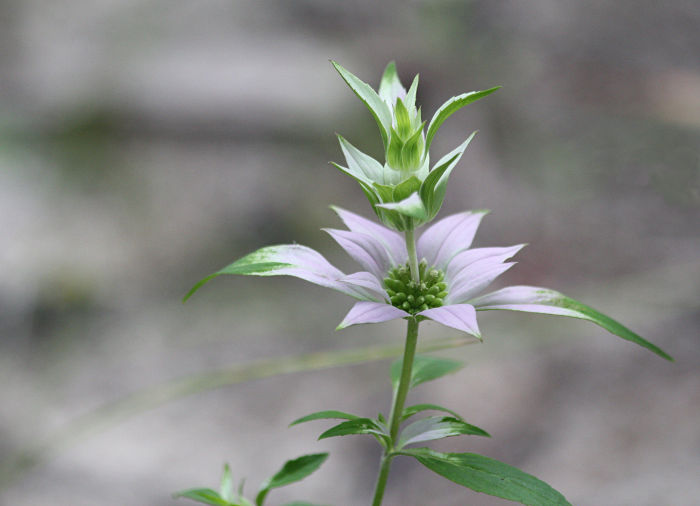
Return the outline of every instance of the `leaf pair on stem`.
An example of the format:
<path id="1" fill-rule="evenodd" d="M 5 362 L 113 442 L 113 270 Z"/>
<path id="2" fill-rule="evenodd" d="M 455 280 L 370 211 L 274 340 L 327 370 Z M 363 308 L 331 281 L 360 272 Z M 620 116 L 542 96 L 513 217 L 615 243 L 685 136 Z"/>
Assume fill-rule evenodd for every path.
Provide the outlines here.
<path id="1" fill-rule="evenodd" d="M 426 416 L 405 426 L 393 441 L 384 416 L 380 414 L 374 419 L 334 410 L 316 412 L 295 420 L 291 425 L 322 419 L 340 419 L 344 421 L 320 434 L 319 439 L 339 436 L 365 434 L 374 436 L 380 443 L 389 460 L 399 456 L 411 457 L 430 470 L 458 484 L 479 492 L 532 505 L 564 506 L 569 504 L 564 496 L 542 481 L 518 469 L 493 459 L 473 453 L 441 453 L 426 447 L 408 448 L 409 445 L 462 435 L 491 436 L 484 430 L 468 423 L 453 410 L 434 404 L 420 404 L 404 408 L 400 418 L 403 422 L 424 411 L 435 411 L 447 413 L 451 416 Z M 415 357 L 410 379 L 409 389 L 460 370 L 464 365 L 454 360 L 420 355 Z M 400 359 L 392 364 L 391 373 L 395 397 L 399 386 L 402 364 Z"/>
<path id="2" fill-rule="evenodd" d="M 243 496 L 243 480 L 234 494 L 231 472 L 228 464 L 224 465 L 224 470 L 219 491 L 206 488 L 200 488 L 185 490 L 173 495 L 177 498 L 181 497 L 191 499 L 200 503 L 215 506 L 262 506 L 270 490 L 291 484 L 303 479 L 318 469 L 328 457 L 328 453 L 317 453 L 303 456 L 287 461 L 280 470 L 261 485 L 254 502 L 247 499 Z M 310 502 L 296 501 L 283 506 L 316 506 Z"/>

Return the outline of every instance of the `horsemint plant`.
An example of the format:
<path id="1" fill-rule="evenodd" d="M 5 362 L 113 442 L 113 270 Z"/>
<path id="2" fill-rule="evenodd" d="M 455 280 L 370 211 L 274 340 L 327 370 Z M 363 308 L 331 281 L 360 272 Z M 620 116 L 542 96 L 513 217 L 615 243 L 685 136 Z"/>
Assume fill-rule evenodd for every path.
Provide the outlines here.
<path id="1" fill-rule="evenodd" d="M 238 260 L 198 282 L 186 296 L 185 300 L 212 278 L 225 274 L 266 276 L 285 275 L 296 277 L 345 293 L 357 300 L 337 329 L 357 324 L 386 322 L 395 319 L 406 319 L 407 329 L 403 358 L 391 365 L 393 397 L 389 414 L 370 418 L 335 410 L 316 412 L 293 421 L 292 425 L 318 419 L 339 419 L 344 421 L 321 434 L 319 439 L 352 434 L 370 434 L 381 444 L 382 452 L 372 505 L 381 505 L 392 460 L 399 455 L 411 457 L 441 476 L 473 490 L 530 505 L 569 505 L 564 496 L 540 480 L 507 464 L 473 453 L 445 453 L 411 445 L 458 435 L 490 436 L 486 431 L 466 422 L 457 412 L 435 404 L 404 405 L 410 388 L 453 372 L 463 366 L 457 361 L 415 354 L 420 323 L 428 319 L 481 339 L 475 312 L 486 310 L 510 310 L 572 317 L 592 321 L 615 335 L 639 345 L 668 360 L 673 360 L 667 353 L 609 317 L 552 289 L 530 286 L 513 286 L 482 294 L 483 289 L 514 264 L 508 261 L 524 246 L 470 248 L 485 210 L 468 211 L 447 216 L 431 224 L 416 238 L 416 227 L 433 220 L 442 205 L 448 177 L 474 134 L 430 168 L 428 150 L 439 127 L 454 111 L 498 89 L 467 93 L 450 99 L 437 110 L 424 134 L 420 111 L 415 105 L 418 76 L 407 92 L 401 84 L 392 61 L 383 73 L 378 92 L 333 61 L 333 66 L 375 117 L 384 144 L 386 161 L 383 165 L 338 136 L 348 167 L 335 166 L 358 181 L 384 226 L 345 210 L 333 207 L 348 230 L 326 229 L 333 239 L 362 267 L 359 271 L 345 275 L 314 250 L 298 244 L 267 246 Z M 404 421 L 428 410 L 442 414 L 423 417 L 402 427 Z"/>

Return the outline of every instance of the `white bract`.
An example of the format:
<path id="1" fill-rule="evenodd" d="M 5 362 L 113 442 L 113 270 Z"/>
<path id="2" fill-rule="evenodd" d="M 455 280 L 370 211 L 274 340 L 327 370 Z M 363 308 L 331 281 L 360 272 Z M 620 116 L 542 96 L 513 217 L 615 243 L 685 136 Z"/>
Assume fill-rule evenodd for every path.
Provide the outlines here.
<path id="1" fill-rule="evenodd" d="M 502 309 L 572 317 L 591 321 L 624 339 L 634 342 L 670 360 L 666 353 L 614 320 L 581 303 L 551 289 L 529 286 L 513 286 L 480 295 L 487 286 L 515 263 L 507 261 L 524 246 L 470 248 L 481 220 L 488 211 L 469 211 L 455 214 L 434 222 L 421 233 L 416 244 L 417 258 L 421 260 L 419 282 L 412 281 L 409 271 L 406 242 L 399 233 L 343 209 L 333 208 L 349 230 L 325 229 L 333 238 L 363 269 L 347 275 L 329 263 L 321 254 L 310 248 L 297 244 L 268 246 L 246 256 L 200 281 L 189 293 L 187 298 L 210 279 L 223 274 L 267 276 L 282 275 L 294 276 L 324 287 L 335 289 L 358 300 L 337 328 L 344 328 L 355 324 L 376 323 L 403 318 L 429 319 L 481 339 L 475 311 Z"/>

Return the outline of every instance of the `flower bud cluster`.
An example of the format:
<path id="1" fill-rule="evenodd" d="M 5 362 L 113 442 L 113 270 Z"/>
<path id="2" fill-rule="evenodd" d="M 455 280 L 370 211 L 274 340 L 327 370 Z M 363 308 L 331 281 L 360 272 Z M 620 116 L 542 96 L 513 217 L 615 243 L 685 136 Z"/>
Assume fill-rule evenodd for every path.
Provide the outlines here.
<path id="1" fill-rule="evenodd" d="M 403 179 L 418 172 L 426 155 L 425 150 L 425 140 L 423 130 L 425 123 L 421 121 L 421 111 L 415 107 L 415 95 L 411 101 L 410 97 L 407 103 L 400 97 L 396 97 L 394 103 L 389 102 L 392 114 L 392 126 L 390 130 L 389 140 L 386 151 L 386 163 L 389 168 L 400 172 Z M 404 95 L 404 99 L 409 98 Z"/>
<path id="2" fill-rule="evenodd" d="M 459 146 L 438 160 L 431 169 L 429 152 L 432 141 L 443 122 L 455 111 L 493 92 L 498 88 L 466 93 L 451 98 L 437 110 L 425 129 L 426 122 L 422 121 L 420 108 L 416 107 L 418 76 L 414 78 L 410 87 L 406 90 L 400 80 L 393 62 L 386 66 L 377 91 L 335 62 L 331 62 L 348 85 L 367 107 L 377 123 L 383 143 L 385 159 L 383 163 L 362 152 L 342 137 L 338 136 L 348 166 L 333 165 L 359 183 L 377 215 L 385 225 L 400 231 L 410 230 L 433 219 L 437 214 L 442 204 L 448 179 L 474 134 Z"/>
<path id="3" fill-rule="evenodd" d="M 392 305 L 413 315 L 421 311 L 442 306 L 447 295 L 446 286 L 443 272 L 434 268 L 428 269 L 427 263 L 424 258 L 419 265 L 419 282 L 415 282 L 411 276 L 409 266 L 405 264 L 392 269 L 383 281 L 389 298 Z"/>

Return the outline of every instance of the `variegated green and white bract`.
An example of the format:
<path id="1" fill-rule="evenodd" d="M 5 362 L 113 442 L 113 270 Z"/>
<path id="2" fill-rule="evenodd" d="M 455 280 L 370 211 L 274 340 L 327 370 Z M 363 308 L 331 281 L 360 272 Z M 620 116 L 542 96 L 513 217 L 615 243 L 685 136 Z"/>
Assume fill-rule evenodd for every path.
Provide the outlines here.
<path id="1" fill-rule="evenodd" d="M 360 271 L 347 275 L 329 263 L 321 254 L 310 248 L 297 244 L 268 246 L 246 256 L 198 282 L 187 295 L 186 300 L 206 282 L 220 275 L 231 274 L 264 276 L 285 275 L 297 277 L 344 293 L 358 300 L 337 328 L 342 328 L 357 324 L 376 323 L 405 318 L 428 319 L 482 339 L 475 312 L 486 310 L 510 310 L 572 317 L 592 321 L 615 335 L 644 347 L 665 359 L 673 360 L 668 354 L 611 318 L 554 290 L 531 286 L 512 286 L 481 295 L 486 287 L 515 263 L 507 261 L 524 246 L 471 248 L 472 242 L 485 211 L 471 211 L 455 214 L 434 222 L 423 231 L 416 243 L 417 258 L 421 259 L 419 282 L 414 282 L 409 272 L 407 246 L 401 234 L 341 208 L 333 208 L 349 230 L 326 229 L 333 239 L 362 267 Z"/>
<path id="2" fill-rule="evenodd" d="M 421 121 L 421 109 L 416 106 L 417 75 L 407 91 L 398 77 L 394 62 L 389 63 L 384 72 L 377 92 L 364 82 L 335 62 L 331 62 L 348 85 L 367 107 L 377 122 L 385 150 L 385 163 L 383 164 L 356 148 L 342 136 L 338 136 L 341 148 L 346 160 L 346 166 L 332 164 L 359 183 L 376 213 L 385 225 L 400 231 L 407 230 L 432 220 L 437 214 L 442 204 L 448 179 L 475 133 L 471 134 L 461 145 L 438 160 L 430 170 L 429 149 L 440 126 L 454 112 L 467 105 L 496 91 L 498 87 L 482 91 L 474 91 L 451 98 L 436 111 L 424 132 L 425 121 Z"/>

